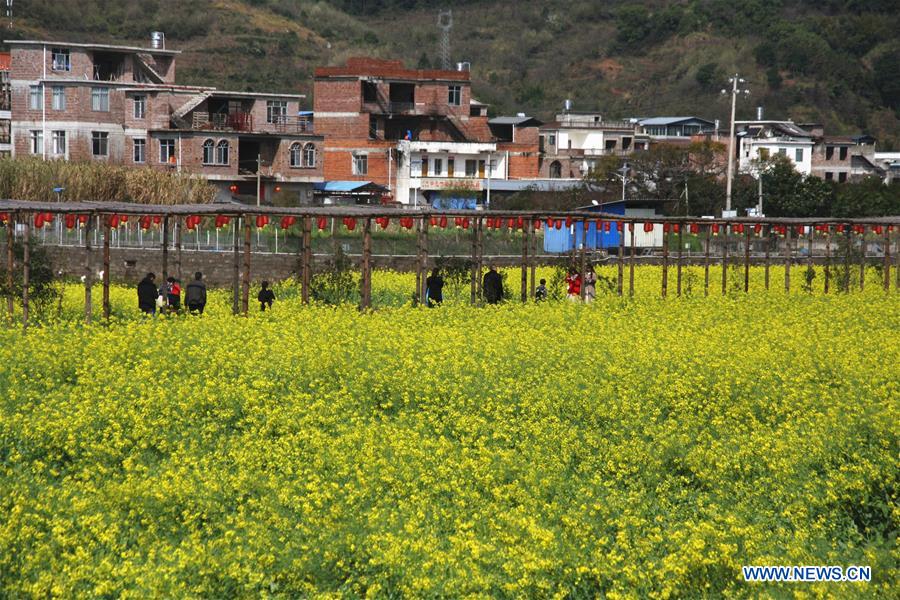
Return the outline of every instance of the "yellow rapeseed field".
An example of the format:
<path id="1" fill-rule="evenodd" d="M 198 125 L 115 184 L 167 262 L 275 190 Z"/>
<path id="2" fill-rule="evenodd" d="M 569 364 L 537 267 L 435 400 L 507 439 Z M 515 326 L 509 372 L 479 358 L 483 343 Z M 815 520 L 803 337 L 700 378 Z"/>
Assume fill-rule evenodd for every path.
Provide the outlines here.
<path id="1" fill-rule="evenodd" d="M 720 294 L 720 271 L 713 274 L 714 293 L 704 298 L 700 268 L 688 297 L 659 299 L 659 269 L 640 268 L 635 299 L 601 293 L 593 306 L 556 302 L 467 307 L 468 288 L 454 291 L 439 310 L 409 305 L 410 274 L 375 273 L 374 312 L 362 314 L 353 306 L 302 306 L 294 285 L 278 285 L 274 312 L 232 317 L 228 291 L 214 291 L 204 316 L 141 318 L 133 288 L 113 288 L 113 323 L 84 326 L 79 320 L 81 288 L 70 284 L 57 314 L 23 333 L 20 326 L 0 328 L 0 597 L 230 598 L 235 597 L 679 597 L 893 597 L 898 582 L 897 497 L 900 401 L 900 293 L 880 290 L 874 273 L 864 292 L 822 295 L 820 275 L 812 293 L 800 289 L 801 269 L 790 297 L 784 293 L 780 270 L 773 269 L 773 291 L 765 294 L 756 269 L 751 293 Z M 741 565 L 869 565 L 871 583 L 753 584 L 743 582 Z M 507 273 L 517 295 L 518 270 Z"/>

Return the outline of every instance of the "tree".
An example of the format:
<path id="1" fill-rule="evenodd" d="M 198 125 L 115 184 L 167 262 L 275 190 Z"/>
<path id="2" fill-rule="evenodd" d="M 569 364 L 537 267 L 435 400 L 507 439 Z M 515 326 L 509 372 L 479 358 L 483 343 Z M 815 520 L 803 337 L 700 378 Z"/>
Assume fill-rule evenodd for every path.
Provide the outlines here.
<path id="1" fill-rule="evenodd" d="M 767 167 L 763 173 L 764 211 L 767 216 L 780 217 L 797 217 L 826 216 L 830 214 L 833 193 L 830 184 L 816 177 L 804 176 L 795 170 L 792 162 L 783 155 L 777 154 L 767 161 Z"/>
<path id="2" fill-rule="evenodd" d="M 894 215 L 900 214 L 900 185 L 884 185 L 879 177 L 868 177 L 860 182 L 842 185 L 838 187 L 833 205 L 832 216 L 849 218 Z"/>

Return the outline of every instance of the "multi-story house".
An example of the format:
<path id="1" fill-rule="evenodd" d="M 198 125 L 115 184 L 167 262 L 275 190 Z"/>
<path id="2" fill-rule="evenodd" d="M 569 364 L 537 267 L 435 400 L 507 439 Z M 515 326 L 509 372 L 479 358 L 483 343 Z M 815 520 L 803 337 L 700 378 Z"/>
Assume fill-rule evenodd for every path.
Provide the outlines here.
<path id="1" fill-rule="evenodd" d="M 47 159 L 92 160 L 131 166 L 146 166 L 203 175 L 220 189 L 219 200 L 239 199 L 268 202 L 278 191 L 294 202 L 311 200 L 313 184 L 323 181 L 323 137 L 313 133 L 311 117 L 300 112 L 301 95 L 219 91 L 211 87 L 180 85 L 175 82 L 176 51 L 165 48 L 163 35 L 155 33 L 150 48 L 41 41 L 8 40 L 11 51 L 12 154 L 37 155 Z"/>
<path id="2" fill-rule="evenodd" d="M 655 142 L 660 142 L 680 144 L 689 144 L 699 136 L 705 136 L 714 135 L 718 128 L 718 123 L 690 115 L 680 117 L 657 117 L 637 119 L 638 130 Z"/>
<path id="3" fill-rule="evenodd" d="M 469 70 L 409 70 L 399 61 L 352 57 L 342 66 L 316 68 L 314 84 L 314 112 L 317 132 L 325 136 L 325 177 L 329 180 L 371 181 L 390 190 L 394 201 L 415 204 L 425 200 L 424 192 L 439 190 L 443 179 L 468 179 L 466 185 L 474 192 L 481 192 L 480 176 L 487 167 L 478 167 L 479 160 L 488 165 L 488 156 L 498 149 L 488 123 L 487 106 L 472 99 Z M 474 175 L 471 168 L 472 160 L 476 166 Z"/>
<path id="4" fill-rule="evenodd" d="M 540 156 L 539 171 L 541 177 L 555 179 L 563 178 L 572 179 L 580 179 L 592 169 L 600 157 L 609 155 L 626 156 L 636 151 L 646 150 L 649 146 L 649 136 L 637 130 L 635 122 L 626 120 L 620 121 L 604 120 L 599 113 L 567 111 L 556 116 L 556 120 L 541 127 L 539 145 Z"/>
<path id="5" fill-rule="evenodd" d="M 868 176 L 885 177 L 886 173 L 883 167 L 879 165 L 875 157 L 875 138 L 867 135 L 847 136 L 826 136 L 822 125 L 817 123 L 805 123 L 800 126 L 809 131 L 815 136 L 812 157 L 811 174 L 823 179 L 840 183 L 858 180 Z"/>
<path id="6" fill-rule="evenodd" d="M 783 155 L 793 163 L 795 169 L 802 174 L 810 175 L 812 171 L 812 152 L 815 141 L 814 134 L 789 121 L 756 120 L 758 121 L 735 121 L 737 144 L 737 154 L 739 170 L 750 173 L 755 173 L 757 169 L 757 161 L 766 159 L 777 154 Z"/>

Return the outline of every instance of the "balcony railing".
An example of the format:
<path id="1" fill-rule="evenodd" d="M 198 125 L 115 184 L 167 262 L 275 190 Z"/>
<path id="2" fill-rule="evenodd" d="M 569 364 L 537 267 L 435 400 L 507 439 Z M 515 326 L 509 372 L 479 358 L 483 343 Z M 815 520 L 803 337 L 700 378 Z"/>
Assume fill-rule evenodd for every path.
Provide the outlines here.
<path id="1" fill-rule="evenodd" d="M 215 113 L 211 114 L 203 111 L 194 111 L 192 115 L 192 129 L 205 130 L 240 131 L 252 131 L 253 127 L 253 121 L 252 114 L 247 112 L 219 113 Z"/>
<path id="2" fill-rule="evenodd" d="M 265 130 L 273 130 L 282 133 L 314 133 L 314 123 L 309 117 L 295 116 L 285 116 L 276 116 L 267 121 Z"/>

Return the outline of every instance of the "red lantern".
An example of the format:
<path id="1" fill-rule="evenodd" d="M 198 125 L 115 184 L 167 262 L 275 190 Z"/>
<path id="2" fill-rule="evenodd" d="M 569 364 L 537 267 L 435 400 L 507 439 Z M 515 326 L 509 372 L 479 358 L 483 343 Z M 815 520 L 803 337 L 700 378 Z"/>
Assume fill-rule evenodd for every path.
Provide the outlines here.
<path id="1" fill-rule="evenodd" d="M 541 230 L 542 226 L 542 221 L 538 219 L 537 218 L 534 222 L 534 230 Z"/>
<path id="2" fill-rule="evenodd" d="M 805 233 L 805 227 L 802 225 L 798 225 L 795 227 L 795 231 L 798 236 L 803 236 Z"/>
<path id="3" fill-rule="evenodd" d="M 635 224 L 634 222 L 630 222 L 629 225 L 629 231 L 632 232 L 633 232 L 635 228 Z"/>
<path id="4" fill-rule="evenodd" d="M 435 227 L 439 226 L 438 225 L 439 220 L 438 219 L 436 216 L 432 216 L 431 218 L 430 216 L 430 226 Z"/>
<path id="5" fill-rule="evenodd" d="M 507 228 L 510 229 L 515 229 L 516 225 L 516 222 L 515 218 L 511 217 L 507 219 Z"/>
<path id="6" fill-rule="evenodd" d="M 65 214 L 65 225 L 67 229 L 73 229 L 76 224 L 76 214 Z"/>
<path id="7" fill-rule="evenodd" d="M 34 224 L 36 228 L 42 228 L 44 224 L 44 214 L 42 213 L 36 213 L 34 217 Z"/>
<path id="8" fill-rule="evenodd" d="M 345 220 L 345 225 L 347 229 L 351 232 L 355 230 L 356 224 L 356 219 L 354 218 L 348 218 L 346 219 Z"/>
<path id="9" fill-rule="evenodd" d="M 9 220 L 8 213 L 3 212 L 1 213 L 0 214 L 0 223 L 4 223 L 4 224 Z"/>
<path id="10" fill-rule="evenodd" d="M 720 227 L 719 224 L 713 224 L 712 227 L 712 233 L 716 236 L 719 232 Z"/>
<path id="11" fill-rule="evenodd" d="M 653 232 L 654 228 L 654 224 L 650 222 L 645 222 L 643 225 L 643 229 L 645 233 Z"/>
<path id="12" fill-rule="evenodd" d="M 120 215 L 119 218 L 120 223 L 127 223 L 128 221 L 128 216 L 126 215 Z"/>
<path id="13" fill-rule="evenodd" d="M 733 228 L 734 233 L 741 234 L 745 233 L 744 232 L 744 225 L 739 223 L 734 225 Z"/>
<path id="14" fill-rule="evenodd" d="M 552 218 L 548 218 L 546 219 L 547 227 L 548 229 L 553 228 L 555 224 L 555 222 Z"/>
<path id="15" fill-rule="evenodd" d="M 837 233 L 844 233 L 845 229 L 845 225 L 843 224 L 838 224 L 836 228 Z"/>
<path id="16" fill-rule="evenodd" d="M 611 222 L 609 221 L 605 221 L 603 225 L 603 228 L 604 232 L 609 233 L 611 229 Z"/>
<path id="17" fill-rule="evenodd" d="M 616 224 L 616 229 L 618 233 L 622 233 L 624 229 L 624 223 L 621 221 L 617 221 Z"/>
<path id="18" fill-rule="evenodd" d="M 762 224 L 760 223 L 756 223 L 754 226 L 754 233 L 758 235 L 761 233 L 762 229 Z"/>
<path id="19" fill-rule="evenodd" d="M 145 215 L 140 217 L 139 221 L 139 225 L 141 229 L 146 230 L 150 228 L 152 221 L 150 216 Z"/>
<path id="20" fill-rule="evenodd" d="M 670 227 L 669 223 L 664 223 L 663 226 L 663 231 L 664 233 L 668 233 L 670 231 Z"/>
<path id="21" fill-rule="evenodd" d="M 87 224 L 88 220 L 88 215 L 84 214 L 78 216 L 78 218 L 79 224 L 83 224 L 81 225 Z"/>
<path id="22" fill-rule="evenodd" d="M 327 226 L 327 218 L 325 217 L 319 217 L 317 220 L 317 226 L 320 231 L 325 230 Z"/>
<path id="23" fill-rule="evenodd" d="M 467 229 L 469 228 L 470 222 L 468 218 L 462 218 L 461 220 L 461 224 L 463 229 Z"/>
<path id="24" fill-rule="evenodd" d="M 522 230 L 523 230 L 525 226 L 523 217 L 518 217 L 516 221 L 516 228 Z"/>
<path id="25" fill-rule="evenodd" d="M 571 217 L 567 217 L 565 221 L 565 224 L 567 228 L 570 228 L 572 224 L 572 219 Z"/>
<path id="26" fill-rule="evenodd" d="M 557 219 L 555 222 L 555 229 L 557 230 L 561 230 L 562 228 L 563 222 L 561 219 Z"/>
<path id="27" fill-rule="evenodd" d="M 854 228 L 855 233 L 863 235 L 865 234 L 865 226 L 863 225 L 858 225 L 854 226 Z"/>
<path id="28" fill-rule="evenodd" d="M 700 228 L 699 224 L 697 223 L 691 223 L 689 227 L 689 230 L 691 234 L 699 234 Z"/>
<path id="29" fill-rule="evenodd" d="M 280 193 L 282 190 L 281 186 L 276 185 L 274 189 L 275 193 Z"/>
<path id="30" fill-rule="evenodd" d="M 875 234 L 880 235 L 883 233 L 883 228 L 881 225 L 877 225 L 873 227 L 873 230 Z"/>
<path id="31" fill-rule="evenodd" d="M 235 184 L 233 184 L 229 186 L 229 190 L 234 194 L 236 194 L 238 191 L 238 186 Z"/>
<path id="32" fill-rule="evenodd" d="M 446 216 L 441 216 L 439 220 L 439 226 L 442 228 L 446 229 L 448 224 L 448 220 Z"/>
<path id="33" fill-rule="evenodd" d="M 119 224 L 119 216 L 114 214 L 108 217 L 108 223 L 111 228 L 117 228 Z"/>

